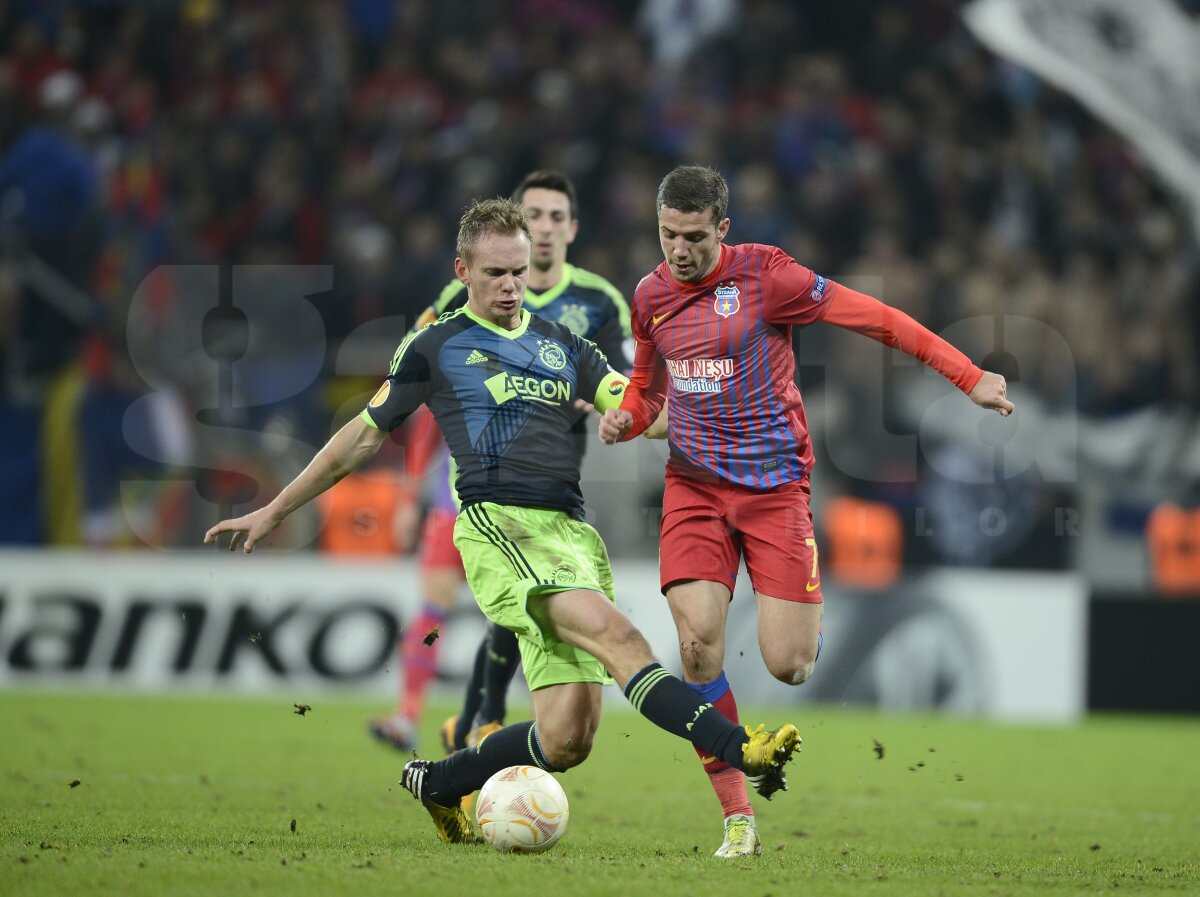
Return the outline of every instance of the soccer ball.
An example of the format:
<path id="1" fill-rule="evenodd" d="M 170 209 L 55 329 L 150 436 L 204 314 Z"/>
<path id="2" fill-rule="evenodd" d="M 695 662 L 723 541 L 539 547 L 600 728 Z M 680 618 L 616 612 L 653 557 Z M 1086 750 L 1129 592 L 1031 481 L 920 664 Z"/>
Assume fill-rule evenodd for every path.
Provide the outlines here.
<path id="1" fill-rule="evenodd" d="M 552 775 L 534 766 L 513 766 L 500 771 L 491 776 L 480 790 L 476 804 L 476 816 L 484 841 L 501 852 L 536 853 L 550 849 L 565 833 L 569 817 L 569 807 L 565 792 Z"/>

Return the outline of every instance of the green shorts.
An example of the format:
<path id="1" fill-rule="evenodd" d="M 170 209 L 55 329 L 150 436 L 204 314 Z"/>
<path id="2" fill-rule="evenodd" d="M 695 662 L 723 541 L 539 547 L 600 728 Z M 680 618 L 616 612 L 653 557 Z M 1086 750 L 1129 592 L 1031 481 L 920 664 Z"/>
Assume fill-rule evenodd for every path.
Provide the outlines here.
<path id="1" fill-rule="evenodd" d="M 490 620 L 514 632 L 518 638 L 525 676 L 531 691 L 557 684 L 580 682 L 611 683 L 603 665 L 591 654 L 561 641 L 553 635 L 540 596 L 573 589 L 594 589 L 615 602 L 611 565 L 604 544 L 595 529 L 561 511 L 482 502 L 462 509 L 455 524 L 454 542 L 461 555 L 468 582 L 482 611 Z"/>

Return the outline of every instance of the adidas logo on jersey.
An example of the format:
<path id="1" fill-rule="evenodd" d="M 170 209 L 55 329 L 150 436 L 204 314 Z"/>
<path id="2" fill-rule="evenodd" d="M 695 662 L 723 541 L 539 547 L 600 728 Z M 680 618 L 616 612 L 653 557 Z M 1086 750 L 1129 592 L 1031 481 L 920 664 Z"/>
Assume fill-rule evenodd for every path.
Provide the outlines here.
<path id="1" fill-rule="evenodd" d="M 466 359 L 465 364 L 468 365 L 483 364 L 489 361 L 488 357 L 477 350 L 473 349 Z"/>

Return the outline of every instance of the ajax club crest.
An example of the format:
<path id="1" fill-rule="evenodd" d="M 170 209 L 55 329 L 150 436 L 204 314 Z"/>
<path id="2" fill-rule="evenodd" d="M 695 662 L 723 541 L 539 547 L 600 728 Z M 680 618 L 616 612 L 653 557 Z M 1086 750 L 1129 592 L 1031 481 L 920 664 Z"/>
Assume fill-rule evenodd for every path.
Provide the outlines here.
<path id="1" fill-rule="evenodd" d="M 723 284 L 716 287 L 715 294 L 714 309 L 718 315 L 727 318 L 736 313 L 740 308 L 740 291 L 735 284 Z"/>
<path id="2" fill-rule="evenodd" d="M 552 370 L 562 370 L 567 365 L 567 359 L 565 353 L 560 345 L 550 340 L 539 340 L 538 344 L 539 350 L 539 357 L 542 363 Z"/>

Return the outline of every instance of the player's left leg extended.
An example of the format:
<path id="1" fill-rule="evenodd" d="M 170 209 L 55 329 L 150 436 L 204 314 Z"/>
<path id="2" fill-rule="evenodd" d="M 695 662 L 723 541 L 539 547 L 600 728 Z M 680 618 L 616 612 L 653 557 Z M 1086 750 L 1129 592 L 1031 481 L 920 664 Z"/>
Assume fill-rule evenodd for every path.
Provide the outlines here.
<path id="1" fill-rule="evenodd" d="M 799 748 L 801 739 L 795 726 L 787 724 L 768 732 L 761 724 L 755 731 L 730 721 L 708 701 L 703 701 L 682 681 L 668 673 L 653 656 L 644 637 L 614 605 L 595 592 L 578 590 L 549 596 L 548 601 L 557 637 L 594 655 L 611 674 L 635 709 L 657 726 L 692 743 L 694 747 L 746 773 L 759 792 L 769 799 L 777 790 L 786 790 L 784 767 Z"/>
<path id="2" fill-rule="evenodd" d="M 632 705 L 652 722 L 757 778 L 759 792 L 768 797 L 784 786 L 783 768 L 801 743 L 797 729 L 788 723 L 772 731 L 750 730 L 728 720 L 655 661 L 644 637 L 615 605 L 607 553 L 594 529 L 561 513 L 483 503 L 463 509 L 454 538 L 462 554 L 472 589 L 488 617 L 518 632 L 526 676 L 533 690 L 588 681 L 598 689 L 608 670 Z M 488 775 L 527 756 L 546 768 L 564 769 L 583 761 L 592 742 L 573 733 L 570 714 L 554 714 L 543 733 L 536 732 L 537 724 L 509 726 L 484 739 L 477 748 L 462 750 L 440 761 L 414 760 L 406 764 L 401 783 L 427 806 L 444 841 L 465 839 L 460 823 L 466 819 L 457 801 L 483 784 Z M 552 585 L 565 579 L 573 581 L 574 587 Z"/>
<path id="3" fill-rule="evenodd" d="M 784 786 L 783 768 L 800 745 L 799 732 L 789 723 L 767 733 L 761 725 L 755 732 L 731 722 L 655 661 L 643 636 L 604 595 L 588 588 L 546 594 L 541 615 L 549 620 L 560 649 L 546 654 L 551 675 L 563 675 L 573 661 L 565 660 L 563 648 L 592 655 L 601 674 L 606 667 L 636 709 L 655 724 L 747 773 L 767 798 Z M 439 761 L 413 760 L 406 763 L 400 783 L 426 806 L 443 841 L 458 842 L 472 840 L 469 822 L 458 803 L 462 797 L 478 789 L 495 772 L 512 765 L 533 764 L 549 771 L 563 771 L 586 760 L 599 716 L 600 683 L 566 683 L 537 690 L 538 678 L 527 647 L 533 641 L 522 637 L 523 662 L 534 692 L 538 721 L 507 726 L 485 738 L 477 747 L 461 750 Z M 582 699 L 573 694 L 585 686 L 587 696 L 594 696 L 594 711 L 586 714 L 580 707 Z"/>

